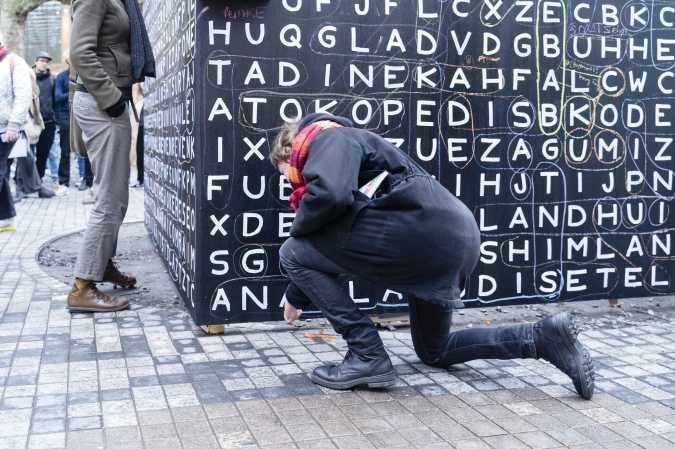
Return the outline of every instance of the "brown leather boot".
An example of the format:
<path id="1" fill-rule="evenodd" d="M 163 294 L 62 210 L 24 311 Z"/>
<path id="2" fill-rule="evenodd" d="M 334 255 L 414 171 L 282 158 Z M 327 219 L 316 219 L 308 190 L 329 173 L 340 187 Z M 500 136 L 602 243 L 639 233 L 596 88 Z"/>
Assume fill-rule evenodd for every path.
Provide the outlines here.
<path id="1" fill-rule="evenodd" d="M 72 289 L 68 296 L 68 309 L 72 312 L 113 312 L 126 309 L 129 305 L 128 299 L 124 298 L 116 298 L 99 291 L 94 282 L 80 279 L 76 279 Z"/>
<path id="2" fill-rule="evenodd" d="M 137 279 L 132 275 L 120 272 L 111 259 L 108 264 L 104 273 L 102 281 L 114 284 L 116 288 L 117 287 L 127 288 L 130 289 L 136 287 Z"/>

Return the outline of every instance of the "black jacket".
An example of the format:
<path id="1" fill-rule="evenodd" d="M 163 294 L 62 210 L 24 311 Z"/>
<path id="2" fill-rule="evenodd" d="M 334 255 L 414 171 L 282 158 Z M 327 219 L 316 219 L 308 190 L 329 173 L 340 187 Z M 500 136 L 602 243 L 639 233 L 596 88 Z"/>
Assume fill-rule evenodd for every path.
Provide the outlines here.
<path id="1" fill-rule="evenodd" d="M 334 120 L 345 127 L 325 130 L 312 140 L 303 172 L 308 188 L 298 208 L 291 232 L 292 237 L 309 239 L 326 256 L 351 273 L 431 302 L 461 307 L 460 294 L 466 279 L 476 266 L 479 257 L 480 235 L 475 219 L 467 207 L 402 151 L 378 135 L 366 130 L 353 128 L 350 120 L 326 114 L 311 114 L 301 122 L 300 129 L 318 120 Z M 382 194 L 370 199 L 357 189 L 385 170 L 391 174 L 386 180 Z"/>
<path id="2" fill-rule="evenodd" d="M 36 75 L 37 82 L 39 89 L 40 111 L 45 124 L 54 122 L 55 118 L 54 108 L 55 104 L 55 79 L 49 70 L 45 72 L 38 72 Z"/>

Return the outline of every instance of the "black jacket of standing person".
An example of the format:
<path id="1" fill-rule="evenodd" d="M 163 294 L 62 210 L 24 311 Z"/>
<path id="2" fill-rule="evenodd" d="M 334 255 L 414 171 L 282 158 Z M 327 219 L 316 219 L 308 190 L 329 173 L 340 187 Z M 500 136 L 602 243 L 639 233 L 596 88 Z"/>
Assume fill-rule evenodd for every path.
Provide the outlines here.
<path id="1" fill-rule="evenodd" d="M 36 77 L 40 93 L 39 92 L 40 108 L 41 114 L 44 122 L 47 124 L 54 122 L 55 118 L 54 110 L 55 102 L 55 79 L 48 68 L 45 72 L 37 71 L 36 73 Z"/>
<path id="2" fill-rule="evenodd" d="M 327 114 L 311 114 L 300 123 L 299 130 L 319 120 L 333 120 L 344 127 L 324 130 L 311 141 L 307 160 L 302 171 L 308 188 L 296 213 L 291 236 L 308 238 L 325 256 L 354 273 L 433 303 L 461 307 L 460 294 L 466 279 L 476 266 L 479 257 L 480 235 L 475 219 L 467 207 L 405 153 L 380 136 L 367 130 L 354 128 L 348 119 Z M 359 191 L 359 187 L 385 170 L 390 173 L 380 194 L 371 199 Z M 300 309 L 304 304 L 292 304 Z"/>

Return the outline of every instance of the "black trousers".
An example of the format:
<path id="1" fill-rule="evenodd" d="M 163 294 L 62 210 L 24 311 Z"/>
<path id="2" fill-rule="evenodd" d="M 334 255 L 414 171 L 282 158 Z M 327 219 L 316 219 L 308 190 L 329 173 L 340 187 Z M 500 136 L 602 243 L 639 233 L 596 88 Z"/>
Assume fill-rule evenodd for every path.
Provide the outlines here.
<path id="1" fill-rule="evenodd" d="M 12 218 L 16 215 L 13 198 L 10 188 L 10 176 L 9 169 L 8 158 L 14 143 L 6 143 L 0 141 L 0 220 L 6 220 Z"/>
<path id="2" fill-rule="evenodd" d="M 67 121 L 66 123 L 59 125 L 60 148 L 61 152 L 58 172 L 59 180 L 59 184 L 64 186 L 69 187 L 71 166 L 70 161 L 70 146 L 69 125 Z"/>
<path id="3" fill-rule="evenodd" d="M 35 153 L 35 145 L 31 145 L 29 152 L 25 157 L 18 158 L 15 160 L 16 164 L 15 177 L 16 188 L 26 195 L 40 191 L 42 187 L 42 179 L 39 177 L 36 166 Z M 13 160 L 10 160 L 8 165 L 12 165 Z"/>
<path id="4" fill-rule="evenodd" d="M 349 296 L 338 278 L 339 274 L 349 274 L 347 270 L 336 265 L 321 253 L 306 239 L 289 238 L 280 249 L 281 263 L 291 281 L 286 293 L 287 300 L 294 306 L 302 309 L 311 303 L 321 311 L 337 332 L 342 335 L 351 350 L 358 354 L 370 354 L 385 350 L 375 326 L 365 313 L 361 311 Z M 414 348 L 419 358 L 425 363 L 433 366 L 444 367 L 477 359 L 507 359 L 536 357 L 532 324 L 468 329 L 451 332 L 452 308 L 430 303 L 418 298 L 411 298 L 409 302 L 411 329 Z"/>
<path id="5" fill-rule="evenodd" d="M 45 123 L 45 127 L 40 136 L 37 145 L 36 162 L 38 173 L 41 179 L 44 177 L 48 157 L 55 138 L 56 126 L 55 122 Z"/>

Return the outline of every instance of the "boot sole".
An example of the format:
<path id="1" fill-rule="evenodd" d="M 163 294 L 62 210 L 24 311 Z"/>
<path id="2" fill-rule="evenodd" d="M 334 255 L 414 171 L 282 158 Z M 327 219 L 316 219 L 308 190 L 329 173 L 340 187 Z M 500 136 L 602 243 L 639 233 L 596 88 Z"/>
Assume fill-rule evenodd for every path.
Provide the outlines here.
<path id="1" fill-rule="evenodd" d="M 580 383 L 573 382 L 576 390 L 579 395 L 585 399 L 589 400 L 592 398 L 594 390 L 594 367 L 592 358 L 588 352 L 578 341 L 578 336 L 580 331 L 573 317 L 569 313 L 565 312 L 552 317 L 560 337 L 562 337 L 569 351 L 577 353 L 576 359 L 578 368 L 577 376 Z"/>
<path id="2" fill-rule="evenodd" d="M 373 376 L 365 377 L 343 382 L 335 382 L 326 380 L 317 376 L 312 373 L 310 377 L 313 382 L 324 387 L 336 390 L 344 390 L 351 389 L 358 386 L 367 385 L 368 388 L 379 389 L 394 386 L 396 377 L 394 372 L 390 372 L 384 374 Z"/>
<path id="3" fill-rule="evenodd" d="M 129 306 L 127 303 L 127 305 L 110 308 L 100 309 L 94 308 L 72 307 L 67 307 L 70 313 L 75 312 L 115 312 L 127 309 Z"/>

